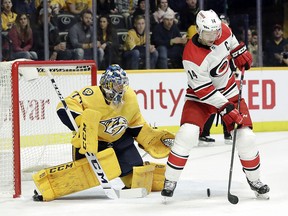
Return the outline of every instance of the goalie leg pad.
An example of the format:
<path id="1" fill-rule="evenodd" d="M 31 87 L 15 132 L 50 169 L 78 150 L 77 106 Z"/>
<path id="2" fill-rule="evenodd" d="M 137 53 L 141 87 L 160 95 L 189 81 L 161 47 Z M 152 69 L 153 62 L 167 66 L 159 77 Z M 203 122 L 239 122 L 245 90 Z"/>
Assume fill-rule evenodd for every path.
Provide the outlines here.
<path id="1" fill-rule="evenodd" d="M 98 180 L 88 162 L 86 158 L 84 158 L 79 160 L 44 169 L 40 171 L 33 175 L 33 179 L 35 184 L 43 197 L 43 201 L 50 201 L 66 195 L 70 194 L 94 187 L 100 185 Z M 115 153 L 112 148 L 109 148 L 100 152 L 96 156 L 99 160 L 99 161 L 109 180 L 111 180 L 121 175 L 121 170 Z"/>
<path id="2" fill-rule="evenodd" d="M 150 191 L 161 191 L 163 188 L 165 177 L 166 166 L 165 164 L 155 163 L 147 161 L 146 162 L 145 160 L 144 165 L 153 165 L 155 169 L 154 169 L 153 173 L 152 190 Z M 132 173 L 128 175 L 121 177 L 121 179 L 124 184 L 127 188 L 131 188 L 133 175 Z"/>
<path id="3" fill-rule="evenodd" d="M 151 128 L 148 124 L 145 123 L 140 132 L 136 138 L 136 141 L 140 144 L 138 145 L 142 148 L 153 157 L 158 159 L 167 157 L 169 154 L 171 145 L 175 142 L 174 141 L 175 135 L 165 130 L 160 130 Z"/>
<path id="4" fill-rule="evenodd" d="M 146 189 L 148 194 L 152 191 L 153 173 L 153 172 L 155 169 L 154 165 L 143 165 L 145 166 L 133 167 L 133 174 L 132 179 L 131 188 L 144 188 Z"/>
<path id="5" fill-rule="evenodd" d="M 155 170 L 153 172 L 153 178 L 152 187 L 152 191 L 160 191 L 162 190 L 164 186 L 165 176 L 166 166 L 165 164 L 157 163 L 150 162 L 146 161 L 145 164 L 150 164 L 154 166 L 155 168 Z"/>
<path id="6" fill-rule="evenodd" d="M 132 181 L 133 173 L 131 173 L 125 176 L 120 177 L 126 188 L 131 188 Z"/>

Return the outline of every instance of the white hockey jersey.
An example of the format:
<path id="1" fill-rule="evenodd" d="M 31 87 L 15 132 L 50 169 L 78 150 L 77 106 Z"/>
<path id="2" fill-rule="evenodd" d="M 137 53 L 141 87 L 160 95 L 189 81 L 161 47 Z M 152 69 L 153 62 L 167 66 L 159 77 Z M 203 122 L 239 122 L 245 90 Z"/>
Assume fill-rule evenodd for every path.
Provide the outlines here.
<path id="1" fill-rule="evenodd" d="M 185 98 L 187 100 L 191 100 L 209 104 L 217 108 L 221 107 L 231 98 L 239 93 L 238 87 L 237 87 L 233 73 L 230 68 L 229 61 L 231 59 L 230 52 L 240 44 L 226 24 L 222 24 L 222 34 L 220 38 L 214 42 L 214 43 L 211 47 L 203 45 L 198 42 L 198 34 L 194 35 L 192 39 L 186 44 L 183 54 L 183 64 L 188 80 L 188 87 Z"/>

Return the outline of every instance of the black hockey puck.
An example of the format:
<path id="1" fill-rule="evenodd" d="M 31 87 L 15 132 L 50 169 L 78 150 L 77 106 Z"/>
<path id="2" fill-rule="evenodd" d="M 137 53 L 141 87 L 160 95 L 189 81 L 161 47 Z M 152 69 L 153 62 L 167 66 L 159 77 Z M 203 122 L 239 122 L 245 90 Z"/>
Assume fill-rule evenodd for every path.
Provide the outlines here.
<path id="1" fill-rule="evenodd" d="M 207 196 L 210 197 L 211 193 L 210 194 L 210 190 L 211 189 L 207 188 Z"/>

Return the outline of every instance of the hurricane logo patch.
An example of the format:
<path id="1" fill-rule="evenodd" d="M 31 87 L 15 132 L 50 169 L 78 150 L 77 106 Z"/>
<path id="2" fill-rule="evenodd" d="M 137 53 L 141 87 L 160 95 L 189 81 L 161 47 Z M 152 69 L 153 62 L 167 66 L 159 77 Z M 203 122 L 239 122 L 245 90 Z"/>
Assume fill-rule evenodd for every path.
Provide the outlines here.
<path id="1" fill-rule="evenodd" d="M 229 67 L 229 61 L 227 58 L 222 61 L 210 71 L 210 75 L 213 77 L 217 77 L 222 76 L 228 71 Z"/>

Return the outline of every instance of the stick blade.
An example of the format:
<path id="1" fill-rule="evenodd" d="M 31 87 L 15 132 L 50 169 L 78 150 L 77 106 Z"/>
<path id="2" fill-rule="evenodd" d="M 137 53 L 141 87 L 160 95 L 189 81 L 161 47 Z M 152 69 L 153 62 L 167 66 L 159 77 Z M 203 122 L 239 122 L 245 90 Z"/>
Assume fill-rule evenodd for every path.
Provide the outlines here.
<path id="1" fill-rule="evenodd" d="M 148 194 L 147 190 L 144 188 L 133 188 L 131 189 L 127 189 L 116 191 L 118 195 L 119 198 L 123 198 L 127 199 L 132 198 L 142 198 L 147 196 Z"/>
<path id="2" fill-rule="evenodd" d="M 112 199 L 118 199 L 119 197 L 117 193 L 117 191 L 112 188 L 104 188 L 105 195 L 109 198 Z"/>
<path id="3" fill-rule="evenodd" d="M 238 197 L 234 195 L 233 195 L 230 193 L 228 193 L 228 201 L 232 204 L 237 204 L 239 201 Z"/>

